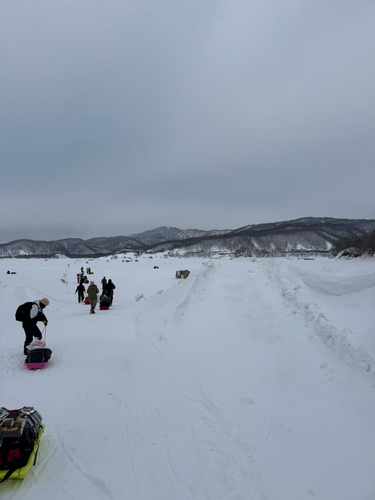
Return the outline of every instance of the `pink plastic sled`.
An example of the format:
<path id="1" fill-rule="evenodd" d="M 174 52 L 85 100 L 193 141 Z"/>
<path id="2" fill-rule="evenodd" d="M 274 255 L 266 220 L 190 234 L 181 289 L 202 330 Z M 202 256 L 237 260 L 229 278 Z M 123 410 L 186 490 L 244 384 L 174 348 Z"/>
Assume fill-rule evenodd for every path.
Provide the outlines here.
<path id="1" fill-rule="evenodd" d="M 26 363 L 25 361 L 25 364 L 29 370 L 41 369 L 44 368 L 47 363 L 48 362 L 32 363 Z"/>
<path id="2" fill-rule="evenodd" d="M 46 361 L 26 362 L 25 360 L 25 364 L 29 370 L 41 369 L 44 368 L 47 363 L 50 356 L 50 354 Z M 32 343 L 32 348 L 33 346 L 36 351 L 34 350 L 33 349 L 33 353 L 37 353 L 37 352 L 37 348 L 45 348 L 46 344 L 43 340 L 39 339 L 34 339 Z M 51 355 L 52 351 L 50 351 Z M 31 353 L 29 353 L 28 358 L 30 354 Z"/>

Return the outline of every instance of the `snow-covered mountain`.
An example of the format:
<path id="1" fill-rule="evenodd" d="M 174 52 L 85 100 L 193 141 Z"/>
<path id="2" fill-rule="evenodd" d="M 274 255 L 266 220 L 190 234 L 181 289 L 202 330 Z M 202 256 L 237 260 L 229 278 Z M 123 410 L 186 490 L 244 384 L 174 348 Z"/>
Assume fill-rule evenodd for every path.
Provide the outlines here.
<path id="1" fill-rule="evenodd" d="M 48 257 L 61 254 L 71 257 L 98 257 L 128 251 L 165 251 L 177 253 L 204 254 L 215 252 L 234 253 L 238 255 L 259 255 L 280 254 L 302 252 L 329 253 L 336 241 L 346 238 L 361 237 L 375 230 L 375 220 L 322 218 L 308 217 L 290 221 L 251 225 L 232 230 L 212 230 L 182 229 L 164 226 L 140 233 L 126 236 L 106 237 L 99 237 L 86 240 L 75 238 L 71 238 L 53 241 L 16 240 L 5 244 L 0 244 L 0 258 L 19 257 Z"/>
<path id="2" fill-rule="evenodd" d="M 212 236 L 204 238 L 185 240 L 182 244 L 158 245 L 155 249 L 161 251 L 183 249 L 184 255 L 193 254 L 199 254 L 204 255 L 214 251 L 246 256 L 253 256 L 280 255 L 302 253 L 326 254 L 331 252 L 335 243 L 348 238 L 361 238 L 375 230 L 375 220 L 351 219 L 317 218 L 309 217 L 290 221 L 245 226 L 220 236 Z"/>
<path id="3" fill-rule="evenodd" d="M 25 239 L 17 240 L 4 244 L 0 244 L 0 258 L 19 257 L 49 257 L 55 255 L 65 255 L 71 257 L 96 257 L 108 255 L 124 251 L 145 251 L 157 244 L 175 242 L 180 242 L 194 238 L 204 238 L 216 235 L 222 235 L 230 231 L 228 230 L 216 230 L 206 231 L 193 229 L 183 230 L 177 228 L 164 226 L 137 234 L 132 234 L 128 236 L 104 237 L 93 238 L 86 240 L 78 238 L 71 238 L 53 241 L 40 241 Z"/>

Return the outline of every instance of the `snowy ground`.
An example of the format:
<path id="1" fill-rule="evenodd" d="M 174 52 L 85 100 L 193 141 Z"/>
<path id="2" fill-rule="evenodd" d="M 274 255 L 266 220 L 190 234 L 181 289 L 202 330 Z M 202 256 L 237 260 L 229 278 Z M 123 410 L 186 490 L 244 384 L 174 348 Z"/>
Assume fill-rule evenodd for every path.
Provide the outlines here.
<path id="1" fill-rule="evenodd" d="M 34 499 L 79 500 L 375 500 L 375 330 L 374 319 L 375 283 L 374 260 L 233 259 L 168 259 L 158 258 L 84 260 L 57 259 L 0 260 L 2 318 L 0 364 L 0 405 L 12 409 L 32 405 L 42 414 L 45 427 L 37 462 L 23 481 L 10 480 L 0 485 L 0 497 L 4 500 Z M 22 325 L 14 320 L 14 313 L 20 302 L 49 297 L 47 344 L 54 352 L 45 370 L 29 371 L 24 366 Z M 97 284 L 104 275 L 116 284 L 113 308 L 90 315 L 88 306 L 76 302 L 76 274 L 82 265 L 91 267 Z M 178 268 L 192 271 L 187 280 L 174 279 Z"/>

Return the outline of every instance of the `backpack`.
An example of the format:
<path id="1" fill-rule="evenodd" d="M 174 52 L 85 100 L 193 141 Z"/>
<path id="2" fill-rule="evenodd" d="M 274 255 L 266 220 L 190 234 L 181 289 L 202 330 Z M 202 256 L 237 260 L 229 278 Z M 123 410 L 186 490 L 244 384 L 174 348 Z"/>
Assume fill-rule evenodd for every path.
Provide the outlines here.
<path id="1" fill-rule="evenodd" d="M 35 457 L 34 463 L 35 465 L 39 444 L 39 440 L 38 436 L 42 426 L 42 416 L 32 407 L 26 407 L 16 410 L 8 410 L 3 407 L 0 410 L 0 471 L 7 471 L 0 476 L 4 478 L 0 482 L 6 481 L 15 471 L 24 467 L 28 464 L 31 454 L 34 453 Z"/>
<path id="2" fill-rule="evenodd" d="M 30 319 L 30 312 L 32 305 L 33 307 L 34 302 L 26 302 L 18 307 L 15 314 L 15 319 L 18 321 L 23 322 L 28 319 Z"/>

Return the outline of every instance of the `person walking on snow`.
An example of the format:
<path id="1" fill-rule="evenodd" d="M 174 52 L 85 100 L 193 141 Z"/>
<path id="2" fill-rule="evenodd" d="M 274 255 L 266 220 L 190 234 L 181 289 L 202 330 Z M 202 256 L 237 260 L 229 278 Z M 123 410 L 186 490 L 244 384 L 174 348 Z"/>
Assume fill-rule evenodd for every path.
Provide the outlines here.
<path id="1" fill-rule="evenodd" d="M 75 295 L 78 291 L 78 303 L 82 302 L 80 301 L 84 302 L 84 296 L 85 288 L 82 282 L 77 286 L 75 293 Z"/>
<path id="2" fill-rule="evenodd" d="M 102 295 L 105 295 L 107 282 L 106 277 L 104 276 L 101 281 L 102 289 Z"/>
<path id="3" fill-rule="evenodd" d="M 91 281 L 89 286 L 87 290 L 88 299 L 90 300 L 90 314 L 91 314 L 95 313 L 95 309 L 97 302 L 97 296 L 99 292 L 99 290 L 95 284 L 94 281 Z"/>
<path id="4" fill-rule="evenodd" d="M 110 304 L 111 305 L 112 305 L 113 299 L 113 290 L 116 288 L 114 284 L 111 279 L 109 279 L 107 285 L 106 284 L 105 295 L 109 298 Z"/>
<path id="5" fill-rule="evenodd" d="M 26 347 L 32 343 L 34 337 L 40 340 L 42 339 L 42 333 L 38 327 L 37 324 L 38 321 L 42 321 L 45 326 L 49 323 L 46 317 L 43 312 L 44 308 L 49 305 L 49 300 L 46 298 L 42 298 L 42 299 L 34 301 L 31 307 L 26 319 L 22 323 L 23 328 L 26 336 L 24 344 L 24 354 L 27 355 L 28 351 Z"/>

